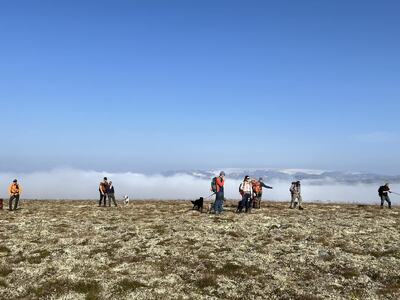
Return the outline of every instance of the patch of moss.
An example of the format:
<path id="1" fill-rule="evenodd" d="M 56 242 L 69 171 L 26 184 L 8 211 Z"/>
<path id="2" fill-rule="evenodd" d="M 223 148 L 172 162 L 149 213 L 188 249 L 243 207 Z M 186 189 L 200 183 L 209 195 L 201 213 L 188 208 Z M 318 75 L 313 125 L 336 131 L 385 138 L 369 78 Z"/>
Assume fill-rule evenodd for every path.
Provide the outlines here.
<path id="1" fill-rule="evenodd" d="M 0 277 L 5 277 L 9 275 L 9 274 L 13 272 L 14 271 L 10 268 L 6 266 L 0 266 Z"/>
<path id="2" fill-rule="evenodd" d="M 118 289 L 124 292 L 128 292 L 133 291 L 139 288 L 143 288 L 148 286 L 147 285 L 139 281 L 127 279 L 128 278 L 125 278 L 118 282 Z"/>
<path id="3" fill-rule="evenodd" d="M 205 274 L 203 277 L 195 281 L 195 284 L 198 288 L 203 289 L 209 287 L 217 287 L 218 285 L 217 280 L 217 276 L 213 274 Z"/>

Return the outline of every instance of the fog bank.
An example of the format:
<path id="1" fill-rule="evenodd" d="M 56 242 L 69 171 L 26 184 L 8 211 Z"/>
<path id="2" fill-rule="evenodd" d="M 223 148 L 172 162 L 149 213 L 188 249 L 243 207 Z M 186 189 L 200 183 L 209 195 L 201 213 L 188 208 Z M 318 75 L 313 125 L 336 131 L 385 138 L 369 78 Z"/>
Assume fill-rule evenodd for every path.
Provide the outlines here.
<path id="1" fill-rule="evenodd" d="M 135 173 L 113 173 L 68 169 L 57 169 L 53 171 L 25 173 L 0 173 L 0 197 L 7 198 L 7 187 L 14 178 L 18 179 L 24 190 L 22 198 L 29 199 L 98 199 L 98 184 L 105 175 L 114 183 L 117 198 L 121 199 L 125 194 L 134 199 L 194 199 L 201 196 L 206 197 L 210 194 L 210 180 L 198 178 L 187 174 L 177 174 L 172 176 L 154 175 L 147 175 Z M 379 203 L 377 192 L 379 184 L 368 184 L 346 185 L 329 182 L 316 185 L 311 181 L 302 181 L 304 201 L 340 202 L 345 203 Z M 275 180 L 266 184 L 273 186 L 274 190 L 266 190 L 264 198 L 276 201 L 288 200 L 290 196 L 289 192 L 290 182 Z M 233 199 L 239 199 L 238 188 L 241 180 L 231 180 L 227 177 L 226 184 L 226 198 Z M 400 191 L 400 184 L 391 185 L 393 191 Z M 395 205 L 397 197 L 400 201 L 400 196 L 393 195 L 392 199 Z"/>

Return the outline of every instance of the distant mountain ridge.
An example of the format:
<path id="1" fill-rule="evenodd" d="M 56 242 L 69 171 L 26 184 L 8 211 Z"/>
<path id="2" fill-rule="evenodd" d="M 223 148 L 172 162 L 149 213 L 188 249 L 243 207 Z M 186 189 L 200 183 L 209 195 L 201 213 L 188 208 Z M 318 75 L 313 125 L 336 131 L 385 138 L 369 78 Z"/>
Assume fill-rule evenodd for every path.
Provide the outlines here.
<path id="1" fill-rule="evenodd" d="M 372 184 L 382 184 L 386 182 L 393 183 L 400 183 L 400 175 L 385 175 L 370 173 L 335 171 L 321 170 L 303 169 L 252 169 L 228 168 L 224 170 L 228 178 L 241 180 L 247 175 L 256 178 L 262 177 L 266 182 L 280 180 L 289 181 L 302 180 L 306 181 L 310 184 L 319 185 L 330 183 L 345 184 Z M 173 176 L 179 174 L 184 174 L 203 179 L 209 179 L 218 174 L 220 170 L 182 170 L 180 171 L 170 171 L 162 173 L 165 176 Z"/>

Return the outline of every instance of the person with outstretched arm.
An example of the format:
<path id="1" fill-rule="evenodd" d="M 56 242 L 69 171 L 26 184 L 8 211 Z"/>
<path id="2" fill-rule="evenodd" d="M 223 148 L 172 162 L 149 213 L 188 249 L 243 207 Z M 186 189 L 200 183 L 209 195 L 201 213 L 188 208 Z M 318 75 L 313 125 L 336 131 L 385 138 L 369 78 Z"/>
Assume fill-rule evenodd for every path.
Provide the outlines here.
<path id="1" fill-rule="evenodd" d="M 216 197 L 214 205 L 215 214 L 221 214 L 223 210 L 224 195 L 225 173 L 224 171 L 221 171 L 219 175 L 216 179 Z"/>
<path id="2" fill-rule="evenodd" d="M 391 193 L 390 186 L 389 188 L 389 183 L 386 183 L 386 184 L 382 186 L 378 189 L 378 193 L 380 197 L 381 201 L 381 203 L 380 208 L 383 209 L 384 207 L 384 202 L 386 201 L 388 204 L 388 208 L 391 209 L 391 201 L 389 197 L 388 193 Z"/>
<path id="3" fill-rule="evenodd" d="M 260 176 L 259 180 L 254 180 L 252 181 L 254 197 L 253 206 L 253 208 L 260 209 L 261 207 L 262 196 L 263 192 L 263 188 L 269 189 L 273 189 L 273 187 L 267 185 L 263 182 L 263 178 L 261 177 Z"/>

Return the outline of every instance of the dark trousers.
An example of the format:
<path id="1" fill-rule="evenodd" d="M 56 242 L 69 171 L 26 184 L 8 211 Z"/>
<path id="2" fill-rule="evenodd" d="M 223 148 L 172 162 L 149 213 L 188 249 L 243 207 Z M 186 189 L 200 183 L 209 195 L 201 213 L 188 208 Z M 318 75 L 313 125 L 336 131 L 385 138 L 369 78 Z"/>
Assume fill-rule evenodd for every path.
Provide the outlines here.
<path id="1" fill-rule="evenodd" d="M 100 193 L 99 207 L 100 206 L 101 206 L 104 199 L 104 206 L 106 206 L 106 204 L 107 194 L 104 194 Z"/>
<path id="2" fill-rule="evenodd" d="M 115 194 L 113 193 L 109 193 L 107 194 L 108 198 L 108 205 L 111 206 L 111 200 L 112 200 L 114 205 L 115 205 L 116 208 L 117 206 L 116 200 L 115 198 Z"/>
<path id="3" fill-rule="evenodd" d="M 389 197 L 386 193 L 386 196 L 385 194 L 381 196 L 381 206 L 383 207 L 385 201 L 389 203 L 388 204 L 389 208 L 391 208 L 391 202 Z"/>
<path id="4" fill-rule="evenodd" d="M 19 193 L 18 195 L 12 195 L 9 200 L 9 209 L 10 211 L 14 209 L 15 210 L 17 209 L 20 197 Z M 15 199 L 14 208 L 12 208 L 12 204 Z"/>
<path id="5" fill-rule="evenodd" d="M 245 211 L 246 212 L 250 211 L 252 203 L 252 198 L 250 193 L 245 193 L 244 195 L 243 193 L 242 199 L 239 203 L 238 207 L 237 212 L 241 213 L 244 207 Z"/>

